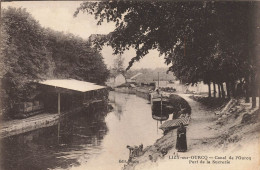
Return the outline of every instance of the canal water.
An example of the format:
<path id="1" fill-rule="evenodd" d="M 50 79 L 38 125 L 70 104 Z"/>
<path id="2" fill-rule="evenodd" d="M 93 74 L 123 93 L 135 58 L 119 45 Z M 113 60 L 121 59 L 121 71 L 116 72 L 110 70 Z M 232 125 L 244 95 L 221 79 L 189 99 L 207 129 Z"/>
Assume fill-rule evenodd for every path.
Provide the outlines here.
<path id="1" fill-rule="evenodd" d="M 98 169 L 102 170 L 106 169 L 111 170 L 121 169 L 124 163 L 120 163 L 128 160 L 129 154 L 129 150 L 125 147 L 130 144 L 130 146 L 143 144 L 145 147 L 154 143 L 158 138 L 162 136 L 162 131 L 157 129 L 157 121 L 152 120 L 151 107 L 147 100 L 133 95 L 125 94 L 114 92 L 110 92 L 109 96 L 110 102 L 114 109 L 109 112 L 101 108 L 95 108 L 90 111 L 74 114 L 61 121 L 57 125 L 40 129 L 22 134 L 1 139 L 1 157 L 0 166 L 2 170 L 30 170 L 61 169 L 85 170 Z"/>

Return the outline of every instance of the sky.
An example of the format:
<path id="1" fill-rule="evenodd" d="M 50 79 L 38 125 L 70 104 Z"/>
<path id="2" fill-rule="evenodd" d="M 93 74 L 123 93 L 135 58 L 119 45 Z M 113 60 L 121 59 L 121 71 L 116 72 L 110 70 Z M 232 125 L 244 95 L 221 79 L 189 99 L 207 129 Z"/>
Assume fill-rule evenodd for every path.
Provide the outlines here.
<path id="1" fill-rule="evenodd" d="M 1 4 L 2 8 L 7 8 L 8 6 L 25 8 L 43 27 L 50 28 L 57 31 L 61 31 L 65 33 L 71 33 L 80 37 L 86 39 L 92 34 L 107 34 L 112 31 L 113 31 L 115 27 L 114 23 L 104 23 L 100 26 L 97 26 L 97 22 L 94 18 L 94 16 L 84 13 L 80 13 L 77 17 L 73 17 L 73 15 L 76 10 L 80 5 L 81 1 L 20 1 L 13 2 L 2 2 Z M 159 53 L 157 50 L 153 50 L 141 60 L 133 65 L 131 69 L 147 68 L 164 67 L 168 67 L 164 62 L 164 57 L 159 57 Z M 112 55 L 113 51 L 111 47 L 104 47 L 101 52 L 104 58 L 104 61 L 108 68 L 113 66 L 113 62 L 116 57 Z M 122 56 L 125 60 L 124 66 L 127 67 L 129 62 L 133 56 L 135 57 L 135 49 L 131 49 L 125 52 Z"/>

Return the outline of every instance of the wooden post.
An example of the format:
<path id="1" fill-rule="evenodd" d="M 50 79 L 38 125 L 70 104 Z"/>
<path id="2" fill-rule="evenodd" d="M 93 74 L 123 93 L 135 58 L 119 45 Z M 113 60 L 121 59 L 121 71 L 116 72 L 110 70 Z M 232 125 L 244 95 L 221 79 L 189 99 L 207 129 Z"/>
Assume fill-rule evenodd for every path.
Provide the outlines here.
<path id="1" fill-rule="evenodd" d="M 216 92 L 217 94 L 216 89 L 216 85 L 214 81 L 213 84 L 214 94 L 213 95 L 215 99 L 216 96 Z"/>
<path id="2" fill-rule="evenodd" d="M 58 92 L 58 113 L 60 116 L 60 92 Z M 60 131 L 60 123 L 58 123 L 58 143 L 59 145 Z"/>
<path id="3" fill-rule="evenodd" d="M 162 93 L 161 95 L 161 119 L 162 117 Z M 161 123 L 162 125 L 162 121 L 160 121 Z"/>
<path id="4" fill-rule="evenodd" d="M 58 113 L 60 116 L 60 91 L 58 94 Z"/>

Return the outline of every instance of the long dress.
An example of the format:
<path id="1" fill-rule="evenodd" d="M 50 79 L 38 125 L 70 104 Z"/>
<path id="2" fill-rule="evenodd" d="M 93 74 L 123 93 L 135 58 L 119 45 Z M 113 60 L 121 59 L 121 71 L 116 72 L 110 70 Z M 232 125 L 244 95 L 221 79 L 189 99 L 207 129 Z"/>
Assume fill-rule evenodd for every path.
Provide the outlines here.
<path id="1" fill-rule="evenodd" d="M 186 128 L 184 127 L 179 127 L 177 130 L 177 135 L 176 148 L 178 151 L 183 152 L 187 151 L 187 147 L 186 132 Z"/>

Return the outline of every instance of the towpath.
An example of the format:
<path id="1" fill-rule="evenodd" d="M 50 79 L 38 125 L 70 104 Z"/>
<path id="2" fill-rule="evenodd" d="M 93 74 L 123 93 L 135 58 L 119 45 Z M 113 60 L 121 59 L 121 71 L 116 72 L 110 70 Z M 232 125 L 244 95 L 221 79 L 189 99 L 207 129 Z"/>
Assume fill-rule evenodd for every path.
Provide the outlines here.
<path id="1" fill-rule="evenodd" d="M 188 151 L 183 153 L 178 152 L 175 148 L 176 142 L 176 130 L 171 131 L 161 138 L 156 141 L 154 145 L 147 147 L 144 154 L 133 161 L 139 162 L 125 166 L 125 169 L 133 169 L 137 170 L 142 169 L 155 169 L 166 170 L 175 167 L 179 169 L 228 169 L 232 168 L 239 169 L 243 169 L 247 167 L 257 166 L 259 164 L 257 155 L 259 155 L 258 151 L 255 149 L 258 145 L 258 140 L 257 129 L 259 129 L 259 123 L 248 125 L 241 125 L 242 114 L 237 119 L 231 120 L 233 124 L 233 128 L 228 125 L 222 127 L 217 124 L 218 116 L 216 116 L 214 111 L 208 109 L 200 103 L 195 101 L 185 94 L 180 94 L 190 105 L 192 109 L 191 120 L 189 125 L 187 128 L 187 133 Z M 238 156 L 251 157 L 252 161 L 228 160 L 229 156 Z M 161 150 L 168 150 L 167 155 L 162 156 Z M 203 163 L 201 162 L 209 160 L 210 164 Z M 225 157 L 225 159 L 215 159 Z M 243 127 L 243 130 L 239 129 Z M 207 157 L 207 160 L 204 158 Z M 213 161 L 217 162 L 213 163 Z M 220 161 L 222 162 L 216 163 Z"/>

